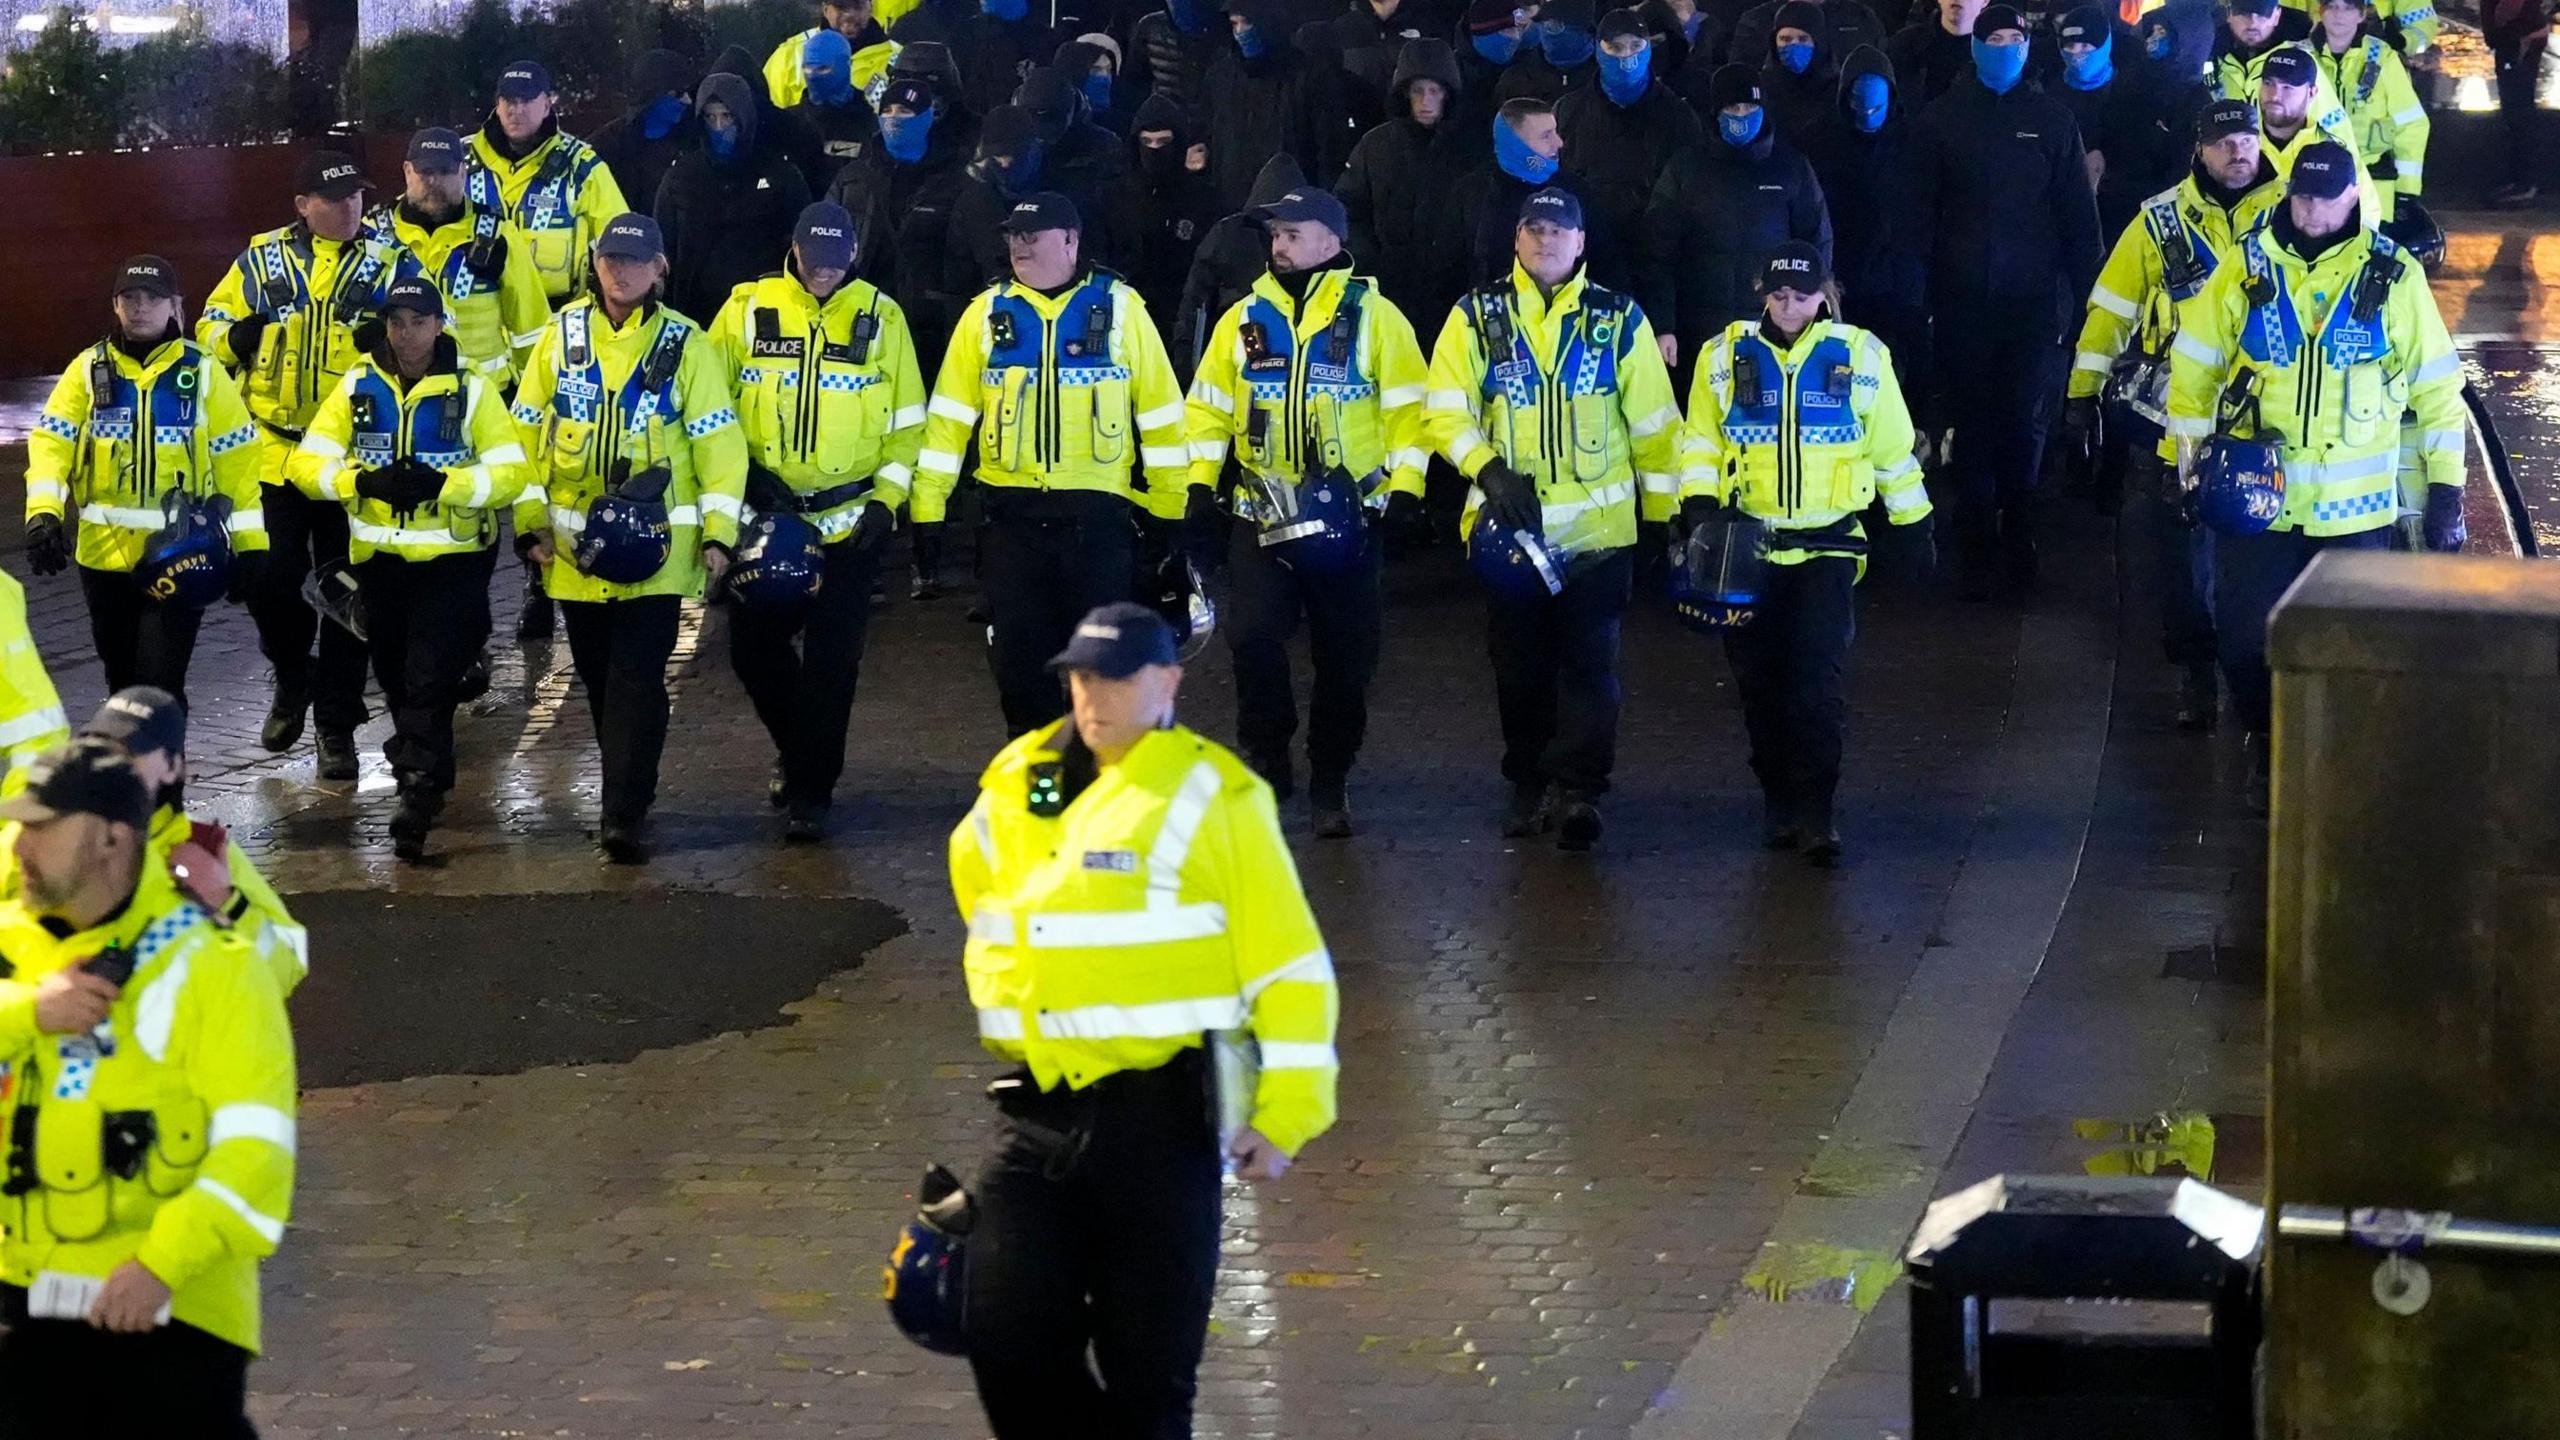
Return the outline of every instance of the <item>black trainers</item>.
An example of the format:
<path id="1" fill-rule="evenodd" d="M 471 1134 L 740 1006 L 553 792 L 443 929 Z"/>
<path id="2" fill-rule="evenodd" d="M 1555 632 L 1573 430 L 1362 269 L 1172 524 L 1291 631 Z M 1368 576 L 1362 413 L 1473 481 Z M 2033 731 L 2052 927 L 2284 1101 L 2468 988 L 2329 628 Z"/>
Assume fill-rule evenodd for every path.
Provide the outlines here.
<path id="1" fill-rule="evenodd" d="M 1312 833 L 1319 839 L 1347 839 L 1357 832 L 1348 808 L 1347 782 L 1340 779 L 1312 781 L 1310 791 Z"/>
<path id="2" fill-rule="evenodd" d="M 800 803 L 790 806 L 786 819 L 783 835 L 786 844 L 801 845 L 815 845 L 824 841 L 827 812 L 826 806 Z"/>
<path id="3" fill-rule="evenodd" d="M 1501 832 L 1505 838 L 1530 838 L 1546 832 L 1552 827 L 1554 819 L 1547 788 L 1542 784 L 1522 783 L 1514 786 L 1511 800 L 1501 825 Z"/>
<path id="4" fill-rule="evenodd" d="M 919 565 L 911 572 L 910 599 L 916 601 L 930 601 L 941 597 L 942 590 L 936 574 Z"/>
<path id="5" fill-rule="evenodd" d="M 2182 678 L 2175 721 L 2179 729 L 2194 732 L 2206 732 L 2215 729 L 2218 720 L 2219 694 L 2216 669 L 2210 662 L 2189 667 Z"/>
<path id="6" fill-rule="evenodd" d="M 1595 805 L 1588 799 L 1576 797 L 1563 802 L 1557 822 L 1557 847 L 1561 850 L 1575 852 L 1588 851 L 1595 845 L 1602 832 L 1602 819 Z"/>
<path id="7" fill-rule="evenodd" d="M 318 779 L 335 782 L 355 781 L 359 775 L 359 764 L 354 736 L 351 731 L 324 729 L 318 733 Z"/>
<path id="8" fill-rule="evenodd" d="M 650 857 L 650 848 L 642 837 L 640 823 L 607 820 L 600 826 L 599 845 L 609 862 L 618 865 L 639 865 L 647 862 Z"/>
<path id="9" fill-rule="evenodd" d="M 304 732 L 309 703 L 307 688 L 297 685 L 289 686 L 279 681 L 260 734 L 260 742 L 265 749 L 273 753 L 283 753 L 292 749 Z"/>
<path id="10" fill-rule="evenodd" d="M 435 807 L 418 796 L 404 794 L 389 824 L 395 858 L 407 863 L 421 863 L 426 857 L 426 842 L 435 817 Z"/>

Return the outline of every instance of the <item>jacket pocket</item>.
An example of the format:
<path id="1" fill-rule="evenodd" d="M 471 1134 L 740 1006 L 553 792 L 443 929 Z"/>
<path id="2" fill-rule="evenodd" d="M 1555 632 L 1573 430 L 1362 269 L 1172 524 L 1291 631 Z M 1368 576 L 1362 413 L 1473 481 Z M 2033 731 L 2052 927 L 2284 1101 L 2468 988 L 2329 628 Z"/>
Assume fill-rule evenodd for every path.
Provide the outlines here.
<path id="1" fill-rule="evenodd" d="M 1106 381 L 1087 387 L 1091 394 L 1089 451 L 1093 460 L 1103 464 L 1124 463 L 1131 455 L 1130 433 L 1131 425 L 1129 384 L 1125 382 Z"/>
<path id="2" fill-rule="evenodd" d="M 86 1241 L 104 1232 L 110 1220 L 111 1196 L 103 1159 L 103 1110 L 95 1100 L 70 1101 L 48 1100 L 38 1111 L 35 1153 L 45 1227 L 55 1240 Z"/>
<path id="3" fill-rule="evenodd" d="M 1567 412 L 1570 456 L 1575 478 L 1588 485 L 1604 480 L 1610 468 L 1610 412 L 1614 407 L 1614 396 L 1585 395 L 1572 398 Z"/>
<path id="4" fill-rule="evenodd" d="M 152 1194 L 164 1198 L 175 1196 L 190 1185 L 208 1150 L 208 1113 L 202 1100 L 189 1097 L 156 1108 L 154 1142 L 145 1157 L 142 1179 Z"/>
<path id="5" fill-rule="evenodd" d="M 2350 367 L 2344 372 L 2341 399 L 2341 439 L 2350 446 L 2372 445 L 2390 427 L 2396 427 L 2398 416 L 2386 403 L 2387 387 L 2381 364 L 2362 363 Z"/>

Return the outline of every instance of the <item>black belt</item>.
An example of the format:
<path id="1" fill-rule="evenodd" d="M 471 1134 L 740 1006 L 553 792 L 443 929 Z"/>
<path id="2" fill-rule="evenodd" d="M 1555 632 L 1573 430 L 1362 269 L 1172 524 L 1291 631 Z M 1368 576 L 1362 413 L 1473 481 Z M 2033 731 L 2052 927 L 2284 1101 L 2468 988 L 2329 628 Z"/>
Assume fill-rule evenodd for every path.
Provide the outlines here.
<path id="1" fill-rule="evenodd" d="M 285 440 L 298 444 L 304 437 L 304 431 L 276 425 L 262 420 L 258 422 L 262 428 Z"/>
<path id="2" fill-rule="evenodd" d="M 866 477 L 806 494 L 794 493 L 791 502 L 793 512 L 804 515 L 822 512 L 871 494 L 875 488 L 875 477 Z"/>
<path id="3" fill-rule="evenodd" d="M 1868 549 L 1868 539 L 1854 531 L 1855 517 L 1849 517 L 1825 526 L 1812 529 L 1787 529 L 1769 525 L 1767 549 L 1772 552 L 1788 550 L 1817 550 L 1863 555 Z"/>

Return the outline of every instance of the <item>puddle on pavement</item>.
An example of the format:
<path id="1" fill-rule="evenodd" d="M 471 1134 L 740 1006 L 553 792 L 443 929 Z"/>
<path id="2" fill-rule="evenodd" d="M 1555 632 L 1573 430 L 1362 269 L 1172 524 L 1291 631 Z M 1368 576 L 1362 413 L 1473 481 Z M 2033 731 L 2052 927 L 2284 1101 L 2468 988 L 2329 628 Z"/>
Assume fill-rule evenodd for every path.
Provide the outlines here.
<path id="1" fill-rule="evenodd" d="M 1765 1245 L 1754 1267 L 1743 1277 L 1743 1285 L 1763 1298 L 1778 1303 L 1850 1304 L 1863 1313 L 1871 1311 L 1903 1269 L 1898 1256 L 1890 1252 L 1853 1249 L 1821 1243 L 1802 1243 Z"/>

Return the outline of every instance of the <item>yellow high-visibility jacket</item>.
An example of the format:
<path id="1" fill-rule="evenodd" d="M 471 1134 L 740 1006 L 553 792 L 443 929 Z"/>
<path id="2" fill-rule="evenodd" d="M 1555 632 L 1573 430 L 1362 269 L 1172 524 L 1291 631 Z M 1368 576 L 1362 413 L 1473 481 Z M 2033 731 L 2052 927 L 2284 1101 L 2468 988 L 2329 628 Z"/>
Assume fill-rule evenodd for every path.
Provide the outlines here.
<path id="1" fill-rule="evenodd" d="M 295 919 L 277 891 L 235 839 L 226 838 L 224 861 L 233 893 L 216 918 L 249 944 L 269 970 L 280 998 L 289 998 L 308 973 L 308 930 Z M 196 822 L 180 808 L 164 805 L 154 812 L 148 843 L 152 857 L 146 864 L 167 871 L 170 852 L 193 837 Z M 15 894 L 15 873 L 12 861 L 9 893 Z"/>
<path id="2" fill-rule="evenodd" d="M 14 578 L 0 574 L 0 763 L 5 763 L 11 780 L 22 780 L 24 765 L 38 754 L 70 738 L 67 717 L 29 631 L 23 589 Z"/>
<path id="3" fill-rule="evenodd" d="M 774 274 L 736 288 L 712 324 L 710 335 L 732 380 L 747 459 L 773 473 L 801 497 L 836 495 L 804 515 L 830 544 L 849 535 L 867 504 L 875 498 L 894 511 L 905 507 L 926 425 L 926 389 L 907 320 L 899 304 L 866 281 L 850 277 L 821 302 L 793 274 Z"/>
<path id="4" fill-rule="evenodd" d="M 589 253 L 611 219 L 631 209 L 609 167 L 583 140 L 558 132 L 555 121 L 547 122 L 544 137 L 521 159 L 510 159 L 502 144 L 503 136 L 494 115 L 469 137 L 466 149 L 466 196 L 470 203 L 498 213 L 526 242 L 549 304 L 555 308 L 589 288 Z M 651 197 L 640 197 L 644 209 Z"/>
<path id="5" fill-rule="evenodd" d="M 28 438 L 26 519 L 49 515 L 77 519 L 74 559 L 86 568 L 126 573 L 139 561 L 145 540 L 166 523 L 163 498 L 182 489 L 197 496 L 222 495 L 233 503 L 225 528 L 235 550 L 267 549 L 260 484 L 260 434 L 231 375 L 196 342 L 172 338 L 138 361 L 112 341 L 101 341 L 80 353 L 57 381 Z"/>
<path id="6" fill-rule="evenodd" d="M 815 27 L 786 38 L 770 53 L 762 68 L 762 77 L 774 105 L 785 109 L 799 105 L 807 96 L 802 47 L 818 32 Z M 888 68 L 902 48 L 897 42 L 884 41 L 863 47 L 852 55 L 849 80 L 868 102 L 876 105 L 885 84 Z M 873 19 L 884 30 L 919 4 L 922 0 L 876 0 Z"/>
<path id="7" fill-rule="evenodd" d="M 250 415 L 264 427 L 259 454 L 259 478 L 266 484 L 282 484 L 284 468 L 309 419 L 360 353 L 354 336 L 358 327 L 377 316 L 382 299 L 397 280 L 422 274 L 417 261 L 386 233 L 368 227 L 343 244 L 319 237 L 298 223 L 256 236 L 211 293 L 195 330 L 200 344 L 234 371 Z M 251 355 L 239 354 L 233 342 L 234 326 L 254 314 L 270 318 Z"/>
<path id="8" fill-rule="evenodd" d="M 691 320 L 661 305 L 643 305 L 617 326 L 591 298 L 580 298 L 556 315 L 535 347 L 513 407 L 533 471 L 513 515 L 518 534 L 550 533 L 554 544 L 544 583 L 555 600 L 588 601 L 665 594 L 700 597 L 705 582 L 702 545 L 735 546 L 742 513 L 746 454 L 720 353 Z M 619 461 L 633 472 L 664 463 L 672 479 L 665 497 L 673 539 L 671 557 L 657 575 L 634 586 L 612 584 L 577 571 L 569 553 L 589 507 L 616 477 Z M 653 384 L 653 370 L 664 370 L 666 378 Z"/>
<path id="9" fill-rule="evenodd" d="M 2332 53 L 2323 42 L 2313 46 L 2324 75 L 2337 92 L 2355 137 L 2354 151 L 2386 193 L 2379 210 L 2387 219 L 2396 196 L 2422 194 L 2424 182 L 2424 159 L 2432 125 L 2397 51 L 2378 36 L 2365 36 L 2343 53 Z"/>
<path id="10" fill-rule="evenodd" d="M 144 864 L 132 904 L 97 927 L 57 938 L 20 897 L 0 902 L 0 948 L 14 968 L 0 984 L 0 1103 L 15 1117 L 32 1112 L 34 1189 L 0 1201 L 0 1281 L 24 1288 L 49 1271 L 102 1280 L 127 1260 L 138 1261 L 173 1290 L 173 1318 L 255 1353 L 261 1346 L 258 1262 L 277 1248 L 289 1219 L 296 1149 L 294 1048 L 271 968 L 240 933 L 218 929 L 198 906 L 178 895 L 164 865 Z M 112 948 L 128 950 L 137 962 L 102 1028 L 114 1041 L 110 1052 L 90 1035 L 39 1034 L 33 1001 L 41 981 Z M 129 1158 L 131 1176 L 117 1174 L 109 1140 L 110 1116 L 129 1134 L 134 1112 L 147 1116 L 152 1140 Z"/>
<path id="11" fill-rule="evenodd" d="M 1515 265 L 1508 283 L 1472 291 L 1448 316 L 1431 354 L 1425 425 L 1433 446 L 1471 481 L 1497 457 L 1534 482 L 1541 502 L 1544 538 L 1567 551 L 1606 551 L 1635 543 L 1638 519 L 1667 520 L 1677 506 L 1682 417 L 1650 323 L 1631 298 L 1588 282 L 1580 270 L 1547 299 L 1533 279 Z M 1483 493 L 1470 487 L 1460 533 L 1471 533 Z M 1488 341 L 1486 326 L 1508 335 Z"/>
<path id="12" fill-rule="evenodd" d="M 552 312 L 542 277 L 534 262 L 532 242 L 492 211 L 466 203 L 458 216 L 431 229 L 412 215 L 405 203 L 396 202 L 379 215 L 380 222 L 417 261 L 444 299 L 452 336 L 467 367 L 503 387 L 513 382 Z M 492 256 L 498 262 L 496 275 L 481 274 Z"/>
<path id="13" fill-rule="evenodd" d="M 978 450 L 977 478 L 995 487 L 1095 491 L 1122 496 L 1164 518 L 1181 516 L 1189 480 L 1183 392 L 1156 327 L 1135 290 L 1107 270 L 1097 269 L 1053 298 L 1006 279 L 974 298 L 958 317 L 933 391 L 910 511 L 918 522 L 941 521 L 974 429 Z M 1132 469 L 1143 469 L 1143 488 L 1131 482 Z"/>
<path id="14" fill-rule="evenodd" d="M 2146 200 L 2115 245 L 2092 290 L 2067 387 L 2070 397 L 2099 397 L 2119 359 L 2129 347 L 2158 362 L 2165 382 L 2168 353 L 2184 311 L 2195 303 L 2213 274 L 2237 256 L 2240 239 L 2285 199 L 2270 164 L 2262 156 L 2257 184 L 2227 207 L 2207 195 L 2192 173 L 2177 185 Z M 2163 431 L 2158 450 L 2163 459 L 2174 459 L 2174 444 Z M 2145 417 L 2165 425 L 2165 412 Z"/>
<path id="15" fill-rule="evenodd" d="M 1916 434 L 1889 355 L 1881 339 L 1859 328 L 1819 318 L 1782 349 L 1754 320 L 1729 323 L 1700 359 L 1690 398 L 1681 496 L 1714 498 L 1766 523 L 1773 529 L 1771 561 L 1784 564 L 1838 551 L 1819 542 L 1790 539 L 1791 532 L 1824 531 L 1822 539 L 1863 541 L 1861 514 L 1880 494 L 1893 525 L 1915 524 L 1931 512 L 1915 453 Z"/>
<path id="16" fill-rule="evenodd" d="M 2367 23 L 2378 28 L 2397 22 L 2403 47 L 2408 55 L 2414 56 L 2435 45 L 2441 29 L 2441 18 L 2432 0 L 2370 0 L 2369 7 L 2372 17 Z M 2319 39 L 2318 0 L 2281 0 L 2287 7 L 2303 13 L 2310 21 L 2315 45 Z"/>
<path id="17" fill-rule="evenodd" d="M 983 1044 L 996 1055 L 1025 1063 L 1042 1088 L 1085 1087 L 1115 1072 L 1159 1067 L 1215 1031 L 1249 1029 L 1259 1042 L 1262 1066 L 1250 1124 L 1291 1155 L 1332 1125 L 1336 1113 L 1338 1000 L 1331 962 L 1279 829 L 1271 789 L 1230 752 L 1181 725 L 1151 732 L 1053 817 L 1031 812 L 1034 771 L 1060 760 L 1068 720 L 1014 740 L 983 772 L 977 802 L 949 839 L 954 896 L 970 930 L 963 964 Z"/>
<path id="18" fill-rule="evenodd" d="M 1187 425 L 1192 485 L 1215 490 L 1232 444 L 1242 467 L 1252 474 L 1295 480 L 1313 470 L 1336 466 L 1356 479 L 1380 479 L 1369 499 L 1380 506 L 1392 490 L 1422 497 L 1428 453 L 1423 421 L 1428 372 L 1411 324 L 1371 281 L 1345 268 L 1322 272 L 1307 287 L 1304 311 L 1268 272 L 1219 319 L 1209 338 L 1188 396 Z M 1306 452 L 1311 437 L 1321 453 Z"/>
<path id="19" fill-rule="evenodd" d="M 496 541 L 498 516 L 521 498 L 533 474 L 520 433 L 494 382 L 461 367 L 450 335 L 441 338 L 434 364 L 420 380 L 404 384 L 383 353 L 360 360 L 314 418 L 287 473 L 308 496 L 345 505 L 350 515 L 350 558 L 359 563 L 380 553 L 411 562 L 486 549 Z M 364 472 L 413 457 L 444 473 L 445 485 L 431 506 L 415 512 L 396 512 L 385 501 L 360 497 L 355 485 Z"/>
<path id="20" fill-rule="evenodd" d="M 2416 417 L 2416 459 L 2429 485 L 2462 486 L 2465 411 L 2459 359 L 2419 266 L 2379 233 L 2361 229 L 2308 263 L 2284 237 L 2281 214 L 2243 239 L 2239 259 L 2219 268 L 2194 306 L 2184 313 L 2173 349 L 2168 431 L 2179 441 L 2199 443 L 2227 422 L 2241 438 L 2279 437 L 2285 472 L 2285 504 L 2273 528 L 2322 537 L 2362 532 L 2394 523 L 2401 505 L 2397 476 L 2404 413 Z M 2236 378 L 2255 385 L 2258 421 L 2223 415 L 2221 401 Z M 2387 286 L 2370 314 L 2358 314 L 2357 293 L 2369 285 Z"/>

